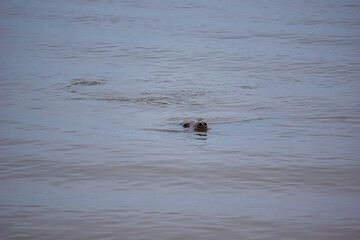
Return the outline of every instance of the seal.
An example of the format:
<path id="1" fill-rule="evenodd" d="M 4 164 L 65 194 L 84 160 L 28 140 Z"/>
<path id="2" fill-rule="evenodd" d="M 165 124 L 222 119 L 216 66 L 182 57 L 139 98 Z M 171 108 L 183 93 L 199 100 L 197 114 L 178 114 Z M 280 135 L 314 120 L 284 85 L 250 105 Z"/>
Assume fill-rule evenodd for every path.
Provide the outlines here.
<path id="1" fill-rule="evenodd" d="M 196 121 L 198 122 L 192 121 L 188 122 L 181 123 L 184 128 L 188 128 L 193 127 L 193 130 L 196 131 L 202 132 L 206 132 L 208 131 L 208 127 L 206 122 L 202 121 Z"/>

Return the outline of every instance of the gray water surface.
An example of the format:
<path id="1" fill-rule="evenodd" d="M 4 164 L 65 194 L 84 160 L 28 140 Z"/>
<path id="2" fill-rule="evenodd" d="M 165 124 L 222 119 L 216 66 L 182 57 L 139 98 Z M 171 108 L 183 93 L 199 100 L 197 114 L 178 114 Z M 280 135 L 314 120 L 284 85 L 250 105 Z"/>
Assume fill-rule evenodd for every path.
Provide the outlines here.
<path id="1" fill-rule="evenodd" d="M 360 5 L 358 1 L 234 1 L 166 1 L 14 0 L 2 0 L 0 6 L 0 239 L 137 239 L 360 239 L 360 226 Z M 205 120 L 211 128 L 206 134 L 182 129 L 178 122 L 197 119 Z"/>

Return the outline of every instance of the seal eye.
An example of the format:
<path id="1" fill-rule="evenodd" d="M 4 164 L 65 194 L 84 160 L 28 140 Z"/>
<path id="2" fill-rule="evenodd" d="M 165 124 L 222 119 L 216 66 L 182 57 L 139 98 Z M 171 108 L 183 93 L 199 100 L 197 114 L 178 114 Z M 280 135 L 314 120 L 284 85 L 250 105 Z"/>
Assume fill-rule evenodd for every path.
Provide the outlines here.
<path id="1" fill-rule="evenodd" d="M 198 125 L 200 127 L 202 127 L 202 123 L 199 122 Z"/>
<path id="2" fill-rule="evenodd" d="M 204 121 L 203 125 L 204 123 L 204 126 L 208 126 L 207 125 Z"/>

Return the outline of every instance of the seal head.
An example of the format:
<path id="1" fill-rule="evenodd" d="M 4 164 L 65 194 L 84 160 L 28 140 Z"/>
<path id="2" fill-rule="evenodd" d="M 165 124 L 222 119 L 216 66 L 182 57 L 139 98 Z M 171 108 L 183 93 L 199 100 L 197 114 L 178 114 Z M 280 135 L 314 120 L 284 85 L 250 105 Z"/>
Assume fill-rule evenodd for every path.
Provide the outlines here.
<path id="1" fill-rule="evenodd" d="M 189 122 L 183 122 L 182 125 L 184 128 L 188 128 L 192 127 L 194 131 L 205 132 L 209 131 L 208 130 L 208 127 L 206 122 L 202 121 L 191 121 Z"/>
<path id="2" fill-rule="evenodd" d="M 184 128 L 188 128 L 191 127 L 195 130 L 193 131 L 202 132 L 207 132 L 208 128 L 207 123 L 203 121 L 199 121 L 197 122 L 185 122 L 182 124 Z"/>
<path id="3" fill-rule="evenodd" d="M 198 121 L 200 122 L 196 122 L 193 127 L 194 129 L 194 131 L 205 132 L 206 132 L 208 131 L 208 127 L 206 122 L 202 121 Z"/>

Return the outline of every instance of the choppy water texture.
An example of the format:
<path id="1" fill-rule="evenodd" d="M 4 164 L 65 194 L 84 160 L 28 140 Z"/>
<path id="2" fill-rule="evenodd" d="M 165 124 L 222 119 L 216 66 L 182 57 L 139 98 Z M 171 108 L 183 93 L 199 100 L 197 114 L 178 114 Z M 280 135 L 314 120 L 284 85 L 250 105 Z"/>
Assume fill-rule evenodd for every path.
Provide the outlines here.
<path id="1" fill-rule="evenodd" d="M 174 239 L 327 239 L 360 239 L 360 1 L 264 1 L 231 0 L 221 1 L 171 1 L 19 0 L 2 0 L 0 4 L 0 227 L 1 239 Z M 211 129 L 205 134 L 182 129 L 178 122 L 198 119 L 207 121 Z"/>

